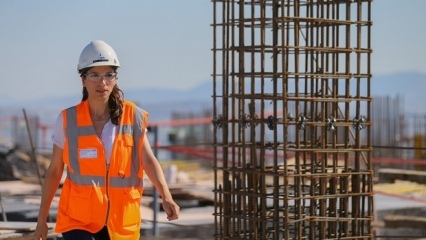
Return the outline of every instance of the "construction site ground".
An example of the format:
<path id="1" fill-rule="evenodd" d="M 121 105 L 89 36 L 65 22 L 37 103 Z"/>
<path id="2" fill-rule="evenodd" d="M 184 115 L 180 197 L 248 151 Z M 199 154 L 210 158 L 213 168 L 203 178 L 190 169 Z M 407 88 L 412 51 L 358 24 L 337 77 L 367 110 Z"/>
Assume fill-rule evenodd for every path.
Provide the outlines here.
<path id="1" fill-rule="evenodd" d="M 176 221 L 168 221 L 164 212 L 160 211 L 157 216 L 157 236 L 153 234 L 154 222 L 152 187 L 148 179 L 145 183 L 145 194 L 142 199 L 141 209 L 142 219 L 142 225 L 141 234 L 143 239 L 152 240 L 162 240 L 171 237 L 182 240 L 199 239 L 212 239 L 214 232 L 214 216 L 213 171 L 208 167 L 193 162 L 175 161 L 163 164 L 170 188 L 181 208 L 180 218 Z M 375 218 L 374 226 L 376 236 L 399 236 L 403 234 L 415 234 L 415 236 L 426 236 L 426 232 L 423 228 L 426 214 L 426 184 L 400 179 L 394 179 L 390 182 L 377 181 L 375 185 Z M 10 217 L 9 223 L 3 222 L 0 226 L 0 239 L 27 239 L 24 237 L 30 235 L 35 226 L 35 221 L 23 223 L 24 229 L 13 217 L 19 216 L 23 219 L 36 219 L 40 200 L 40 186 L 34 178 L 12 181 L 0 181 L 0 187 L 2 210 Z M 54 216 L 60 195 L 57 195 L 52 204 L 52 214 Z M 410 175 L 410 172 L 406 172 L 405 176 Z M 161 205 L 161 199 L 156 202 Z M 175 170 L 168 173 L 169 169 Z M 52 221 L 52 229 L 54 224 Z"/>

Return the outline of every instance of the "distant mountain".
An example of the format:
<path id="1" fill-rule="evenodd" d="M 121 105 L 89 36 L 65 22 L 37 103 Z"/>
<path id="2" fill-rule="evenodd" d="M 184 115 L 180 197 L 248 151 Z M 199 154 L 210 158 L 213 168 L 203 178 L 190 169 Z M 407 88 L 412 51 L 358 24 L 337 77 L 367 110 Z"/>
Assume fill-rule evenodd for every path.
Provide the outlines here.
<path id="1" fill-rule="evenodd" d="M 168 103 L 172 102 L 195 101 L 211 101 L 211 97 L 212 93 L 211 83 L 205 82 L 195 87 L 185 90 L 179 90 L 164 88 L 137 89 L 130 89 L 124 90 L 124 94 L 125 98 L 131 100 L 136 101 L 142 103 L 149 103 L 147 104 L 156 103 Z"/>
<path id="2" fill-rule="evenodd" d="M 185 90 L 180 90 L 161 88 L 124 89 L 125 98 L 135 102 L 145 109 L 150 112 L 151 119 L 158 120 L 169 120 L 171 112 L 176 111 L 186 112 L 199 111 L 212 108 L 212 103 L 213 85 L 211 81 L 206 81 L 192 88 Z M 372 97 L 385 96 L 398 96 L 404 100 L 405 111 L 410 112 L 422 112 L 426 113 L 426 94 L 423 93 L 426 89 L 426 74 L 411 72 L 402 72 L 398 73 L 383 75 L 374 75 L 371 82 Z M 35 109 L 44 115 L 51 111 L 57 112 L 66 107 L 74 105 L 80 101 L 80 97 L 78 94 L 74 97 L 48 97 L 42 98 L 28 102 L 16 103 L 16 106 L 8 107 L 9 111 L 12 107 L 23 106 L 28 109 Z"/>
<path id="3" fill-rule="evenodd" d="M 192 88 L 185 90 L 178 90 L 167 88 L 151 88 L 129 89 L 123 89 L 125 99 L 131 100 L 140 104 L 149 104 L 172 103 L 194 101 L 211 101 L 212 90 L 208 81 Z M 64 97 L 45 97 L 29 101 L 15 102 L 12 107 L 20 106 L 35 107 L 43 106 L 53 108 L 60 107 L 61 109 L 70 106 L 74 105 L 80 101 L 81 97 L 80 93 L 74 94 L 76 95 Z"/>
<path id="4" fill-rule="evenodd" d="M 142 108 L 150 113 L 150 120 L 169 120 L 172 112 L 195 113 L 204 111 L 207 109 L 212 109 L 212 99 L 211 101 L 212 90 L 211 85 L 208 81 L 190 89 L 184 90 L 178 90 L 163 88 L 129 89 L 123 89 L 125 99 L 131 100 L 136 103 Z M 34 114 L 40 116 L 42 122 L 53 122 L 60 110 L 76 104 L 81 101 L 81 96 L 77 93 L 74 97 L 45 97 L 29 101 L 15 102 L 10 106 L 0 106 L 0 115 L 22 115 L 22 111 L 23 105 L 29 114 Z"/>

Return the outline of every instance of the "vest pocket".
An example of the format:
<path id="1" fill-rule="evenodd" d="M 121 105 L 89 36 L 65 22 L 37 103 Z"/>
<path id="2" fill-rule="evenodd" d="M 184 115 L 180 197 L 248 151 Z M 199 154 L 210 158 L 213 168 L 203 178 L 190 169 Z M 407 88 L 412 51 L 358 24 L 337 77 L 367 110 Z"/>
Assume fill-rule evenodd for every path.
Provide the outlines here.
<path id="1" fill-rule="evenodd" d="M 122 177 L 126 177 L 130 176 L 131 169 L 131 165 L 128 163 L 131 162 L 131 161 L 134 144 L 132 136 L 128 135 L 124 135 L 119 139 L 117 140 L 117 144 L 115 153 L 116 167 L 113 167 L 113 169 L 117 169 L 119 171 L 116 173 L 112 173 Z"/>
<path id="2" fill-rule="evenodd" d="M 123 228 L 130 231 L 140 231 L 140 220 L 141 222 L 140 213 L 140 206 L 141 194 L 139 190 L 132 188 L 126 195 L 127 202 L 124 204 L 123 213 L 123 218 L 122 225 L 123 223 Z"/>
<path id="3" fill-rule="evenodd" d="M 91 198 L 92 192 L 90 188 L 87 188 L 84 190 L 77 186 L 75 186 L 71 188 L 71 192 L 70 197 L 68 204 L 68 211 L 67 211 L 70 218 L 83 224 L 87 224 L 91 223 L 92 211 L 93 210 L 91 206 Z M 92 205 L 94 204 L 93 202 Z"/>

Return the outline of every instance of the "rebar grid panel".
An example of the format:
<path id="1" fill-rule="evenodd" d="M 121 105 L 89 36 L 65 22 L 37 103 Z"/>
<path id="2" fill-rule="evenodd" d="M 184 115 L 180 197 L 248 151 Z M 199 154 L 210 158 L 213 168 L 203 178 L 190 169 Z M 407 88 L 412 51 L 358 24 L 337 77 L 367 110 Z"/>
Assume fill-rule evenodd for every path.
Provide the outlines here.
<path id="1" fill-rule="evenodd" d="M 276 0 L 213 0 L 213 82 L 215 198 L 215 239 L 372 239 L 373 201 L 371 154 L 370 88 L 371 72 L 371 0 L 324 0 L 320 1 Z"/>

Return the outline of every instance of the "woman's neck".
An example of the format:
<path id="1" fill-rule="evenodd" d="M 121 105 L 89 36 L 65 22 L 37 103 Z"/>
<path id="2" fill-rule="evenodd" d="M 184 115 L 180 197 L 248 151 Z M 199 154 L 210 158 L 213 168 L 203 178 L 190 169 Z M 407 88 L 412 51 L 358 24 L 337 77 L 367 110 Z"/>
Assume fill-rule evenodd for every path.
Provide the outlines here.
<path id="1" fill-rule="evenodd" d="M 97 120 L 104 120 L 108 118 L 109 118 L 110 112 L 109 108 L 107 103 L 99 102 L 93 102 L 89 101 L 89 109 L 92 119 Z"/>

